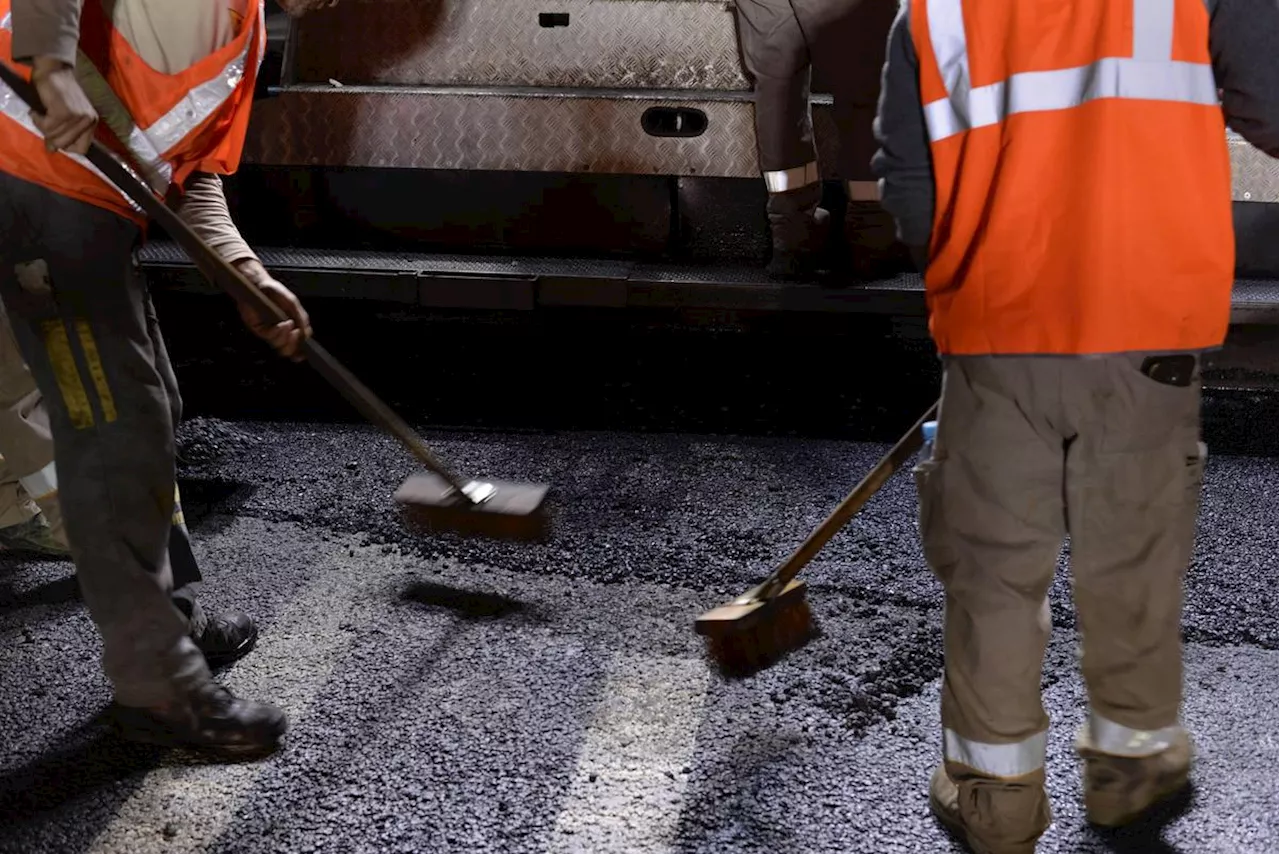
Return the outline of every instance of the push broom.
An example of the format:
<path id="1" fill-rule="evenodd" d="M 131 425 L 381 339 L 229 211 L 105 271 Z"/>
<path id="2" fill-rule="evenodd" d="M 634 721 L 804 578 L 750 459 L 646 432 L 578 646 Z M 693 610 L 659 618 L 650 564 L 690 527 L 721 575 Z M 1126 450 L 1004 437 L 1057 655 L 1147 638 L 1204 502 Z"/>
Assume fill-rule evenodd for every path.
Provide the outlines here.
<path id="1" fill-rule="evenodd" d="M 428 531 L 451 530 L 465 534 L 508 539 L 538 539 L 548 530 L 545 503 L 548 487 L 544 485 L 463 479 L 446 467 L 404 421 L 314 339 L 306 339 L 301 348 L 306 361 L 365 417 L 398 439 L 428 471 L 410 476 L 394 494 L 411 526 Z M 234 267 L 221 259 L 180 217 L 158 198 L 125 166 L 95 140 L 86 156 L 90 163 L 167 231 L 206 277 L 238 301 L 251 304 L 262 314 L 283 323 L 287 315 Z M 0 63 L 0 78 L 35 112 L 44 113 L 43 105 L 34 86 Z"/>
<path id="2" fill-rule="evenodd" d="M 858 484 L 824 521 L 812 531 L 796 550 L 763 581 L 737 598 L 703 614 L 695 622 L 695 631 L 706 638 L 708 654 L 726 676 L 745 676 L 769 666 L 809 641 L 814 635 L 812 614 L 805 596 L 805 582 L 796 579 L 800 572 L 836 534 L 922 446 L 924 425 L 934 419 L 939 406 L 936 402 Z"/>

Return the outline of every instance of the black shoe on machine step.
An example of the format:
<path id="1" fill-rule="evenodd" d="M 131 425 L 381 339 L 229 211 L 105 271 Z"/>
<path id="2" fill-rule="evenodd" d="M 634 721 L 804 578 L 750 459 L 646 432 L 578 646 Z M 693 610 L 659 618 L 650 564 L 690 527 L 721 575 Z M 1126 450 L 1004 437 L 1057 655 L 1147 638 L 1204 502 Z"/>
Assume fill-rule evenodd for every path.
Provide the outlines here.
<path id="1" fill-rule="evenodd" d="M 828 260 L 826 250 L 831 228 L 830 213 L 821 207 L 814 209 L 800 225 L 793 221 L 782 223 L 778 215 L 771 213 L 770 217 L 773 236 L 772 254 L 765 272 L 772 278 L 782 281 L 813 281 L 820 277 Z"/>
<path id="2" fill-rule="evenodd" d="M 856 281 L 871 281 L 891 278 L 915 268 L 905 247 L 897 240 L 894 220 L 877 202 L 851 201 L 848 205 L 844 221 L 845 253 L 848 274 Z"/>
<path id="3" fill-rule="evenodd" d="M 209 618 L 199 630 L 192 632 L 192 640 L 204 655 L 209 668 L 214 669 L 226 666 L 242 658 L 254 648 L 258 635 L 258 630 L 252 618 L 242 612 L 225 612 Z"/>
<path id="4" fill-rule="evenodd" d="M 287 729 L 287 720 L 283 711 L 273 705 L 237 698 L 223 686 L 210 681 L 180 701 L 161 707 L 145 708 L 129 707 L 113 704 L 108 713 L 108 720 L 120 737 L 126 740 L 172 748 L 186 748 L 228 759 L 246 759 L 264 756 L 275 751 Z"/>

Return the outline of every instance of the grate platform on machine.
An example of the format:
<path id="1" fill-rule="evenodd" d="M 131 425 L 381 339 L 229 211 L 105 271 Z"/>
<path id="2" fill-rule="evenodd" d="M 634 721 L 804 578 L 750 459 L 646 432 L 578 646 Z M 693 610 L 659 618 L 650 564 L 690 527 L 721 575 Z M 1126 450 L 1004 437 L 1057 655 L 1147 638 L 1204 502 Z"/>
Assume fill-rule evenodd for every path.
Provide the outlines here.
<path id="1" fill-rule="evenodd" d="M 368 250 L 321 250 L 309 248 L 259 248 L 259 257 L 278 277 L 303 297 L 373 299 L 444 308 L 533 310 L 538 307 L 689 308 L 772 311 L 865 312 L 905 315 L 924 315 L 923 283 L 918 275 L 905 273 L 889 278 L 857 283 L 793 284 L 774 281 L 756 266 L 659 263 L 604 259 L 392 252 Z M 154 240 L 139 251 L 142 267 L 152 279 L 186 290 L 212 291 L 176 243 Z M 1232 323 L 1273 324 L 1280 322 L 1280 289 L 1276 280 L 1244 279 L 1236 281 L 1232 303 Z"/>
<path id="2" fill-rule="evenodd" d="M 919 276 L 909 275 L 863 283 L 855 288 L 779 283 L 768 278 L 760 267 L 635 262 L 622 260 L 410 253 L 358 250 L 337 252 L 302 248 L 256 248 L 263 263 L 301 296 L 376 299 L 438 307 L 532 309 L 540 306 L 583 307 L 712 308 L 770 311 L 853 311 L 910 314 L 923 314 L 923 291 Z M 186 290 L 212 291 L 176 243 L 155 240 L 142 248 L 139 261 L 150 277 Z"/>

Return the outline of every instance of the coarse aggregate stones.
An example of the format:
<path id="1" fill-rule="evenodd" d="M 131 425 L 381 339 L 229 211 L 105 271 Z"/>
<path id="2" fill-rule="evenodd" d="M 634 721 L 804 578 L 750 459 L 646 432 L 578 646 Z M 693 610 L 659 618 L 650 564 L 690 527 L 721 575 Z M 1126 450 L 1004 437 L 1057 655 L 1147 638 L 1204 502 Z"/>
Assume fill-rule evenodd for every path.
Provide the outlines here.
<path id="1" fill-rule="evenodd" d="M 244 607 L 263 627 L 258 650 L 221 677 L 238 692 L 280 702 L 293 721 L 286 750 L 266 763 L 232 767 L 194 765 L 187 755 L 119 745 L 94 730 L 91 718 L 109 697 L 98 670 L 96 635 L 66 582 L 69 564 L 44 561 L 8 563 L 0 576 L 0 637 L 12 652 L 0 661 L 6 749 L 0 768 L 0 814 L 19 818 L 0 840 L 0 851 L 221 852 L 330 851 L 744 851 L 947 851 L 950 844 L 926 813 L 924 786 L 938 754 L 937 701 L 941 663 L 938 601 L 919 584 L 894 586 L 894 567 L 856 557 L 857 538 L 815 569 L 810 595 L 822 636 L 752 680 L 726 682 L 707 670 L 691 619 L 755 574 L 730 567 L 706 584 L 692 560 L 666 571 L 620 579 L 597 560 L 565 573 L 545 554 L 520 560 L 489 543 L 420 545 L 415 538 L 381 536 L 348 525 L 340 515 L 390 489 L 378 478 L 347 492 L 292 474 L 327 459 L 344 474 L 350 458 L 368 462 L 379 439 L 361 430 L 240 424 L 260 441 L 201 469 L 184 468 L 188 510 L 206 577 L 205 607 Z M 1275 650 L 1219 640 L 1188 644 L 1186 715 L 1201 748 L 1193 808 L 1164 831 L 1174 852 L 1272 851 L 1280 841 L 1276 815 Z M 1046 705 L 1054 721 L 1049 764 L 1056 819 L 1040 851 L 1122 851 L 1082 824 L 1071 738 L 1085 711 L 1071 626 L 1057 625 L 1046 659 Z M 1239 581 L 1256 591 L 1240 610 L 1264 618 L 1274 534 L 1241 523 L 1260 559 Z M 606 513 L 574 541 L 608 553 L 645 548 L 625 516 Z M 748 463 L 763 446 L 775 461 L 785 444 L 661 437 L 647 458 L 724 443 Z M 651 523 L 704 534 L 703 559 L 733 542 L 680 509 Z M 476 465 L 517 458 L 488 452 L 493 436 L 447 443 Z M 654 481 L 673 491 L 699 486 L 678 455 Z M 746 496 L 726 501 L 721 519 L 750 532 Z M 579 436 L 571 450 L 604 472 L 603 455 Z M 255 477 L 254 453 L 286 472 L 280 479 Z M 839 468 L 846 455 L 806 460 L 812 472 Z M 792 512 L 820 517 L 823 509 L 792 496 Z M 614 479 L 601 473 L 596 488 L 616 489 Z"/>
<path id="2" fill-rule="evenodd" d="M 280 702 L 293 721 L 285 752 L 264 763 L 228 768 L 110 740 L 92 722 L 110 695 L 100 672 L 99 643 L 64 562 L 0 560 L 0 851 L 9 852 L 613 852 L 911 852 L 955 850 L 927 814 L 924 788 L 938 752 L 941 592 L 919 553 L 912 480 L 900 472 L 804 571 L 821 636 L 752 680 L 725 683 L 705 668 L 691 619 L 757 581 L 835 506 L 936 393 L 937 362 L 921 347 L 893 349 L 842 324 L 823 337 L 626 329 L 611 323 L 478 327 L 308 304 L 324 342 L 411 420 L 468 427 L 425 434 L 446 460 L 464 473 L 553 484 L 554 537 L 537 546 L 414 535 L 403 528 L 390 495 L 416 465 L 394 441 L 361 424 L 305 367 L 282 364 L 241 331 L 230 305 L 157 295 L 174 359 L 191 413 L 178 435 L 183 503 L 206 575 L 205 607 L 242 607 L 263 629 L 255 652 L 220 676 L 239 692 Z M 1131 832 L 1109 841 L 1083 825 L 1071 738 L 1084 713 L 1066 563 L 1050 590 L 1055 629 L 1042 680 L 1052 721 L 1048 767 L 1056 819 L 1040 851 L 1274 852 L 1279 842 L 1276 799 L 1277 473 L 1274 395 L 1249 399 L 1206 396 L 1205 425 L 1210 454 L 1185 613 L 1187 718 L 1200 749 L 1192 809 L 1168 826 L 1164 849 Z M 482 342 L 494 367 L 460 356 Z"/>
<path id="3" fill-rule="evenodd" d="M 561 575 L 605 582 L 648 581 L 733 595 L 754 583 L 795 548 L 888 449 L 880 444 L 783 439 L 621 434 L 441 434 L 432 446 L 456 469 L 472 476 L 550 483 L 554 531 L 548 542 L 534 545 L 421 535 L 406 529 L 389 495 L 416 467 L 401 446 L 370 428 L 352 425 L 242 423 L 218 428 L 222 434 L 252 436 L 234 445 L 236 452 L 206 464 L 186 463 L 182 469 L 186 507 L 212 505 L 270 519 L 289 520 L 362 534 L 367 540 L 427 555 L 479 560 L 514 571 Z M 1187 576 L 1186 637 L 1208 642 L 1253 643 L 1276 649 L 1277 459 L 1211 455 L 1207 465 L 1194 557 Z M 870 602 L 941 607 L 941 589 L 924 564 L 918 541 L 915 488 L 908 474 L 900 471 L 823 550 L 804 574 L 811 584 Z M 1055 621 L 1066 626 L 1074 621 L 1065 557 L 1050 594 Z M 197 436 L 207 446 L 218 422 L 205 418 Z"/>

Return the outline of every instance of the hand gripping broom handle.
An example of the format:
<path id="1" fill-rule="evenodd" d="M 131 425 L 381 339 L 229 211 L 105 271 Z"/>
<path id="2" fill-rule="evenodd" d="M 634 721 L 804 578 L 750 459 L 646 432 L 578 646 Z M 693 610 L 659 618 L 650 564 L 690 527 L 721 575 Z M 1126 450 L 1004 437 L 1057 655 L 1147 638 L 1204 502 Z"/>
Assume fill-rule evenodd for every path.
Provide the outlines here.
<path id="1" fill-rule="evenodd" d="M 123 165 L 95 140 L 92 144 L 86 158 L 106 177 L 161 225 L 181 246 L 205 276 L 238 301 L 252 305 L 261 313 L 280 322 L 288 319 L 284 312 L 238 270 L 218 256 L 180 217 L 159 199 Z M 303 353 L 312 367 L 368 419 L 396 437 L 422 464 L 449 483 L 463 500 L 474 501 L 464 490 L 464 482 L 444 466 L 405 422 L 315 340 L 307 339 L 303 344 Z M 0 61 L 0 77 L 34 112 L 43 113 L 44 107 L 34 86 L 14 73 Z"/>
<path id="2" fill-rule="evenodd" d="M 930 408 L 877 464 L 833 511 L 767 579 L 743 598 L 759 601 L 771 598 L 785 588 L 827 543 L 879 490 L 890 477 L 919 450 L 923 443 L 923 425 L 935 417 L 939 405 L 936 401 Z"/>

